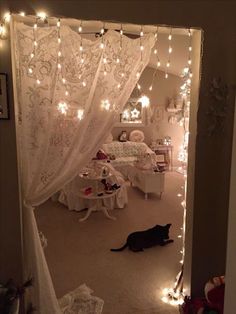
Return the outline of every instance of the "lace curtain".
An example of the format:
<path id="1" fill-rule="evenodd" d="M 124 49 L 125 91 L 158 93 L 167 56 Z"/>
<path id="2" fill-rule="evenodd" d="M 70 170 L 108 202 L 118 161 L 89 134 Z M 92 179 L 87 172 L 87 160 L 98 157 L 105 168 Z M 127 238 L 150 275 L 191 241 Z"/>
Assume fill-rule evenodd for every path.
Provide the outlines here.
<path id="1" fill-rule="evenodd" d="M 141 74 L 148 62 L 154 42 L 154 37 L 151 33 L 142 38 L 143 51 L 141 56 L 140 49 L 140 38 L 133 40 L 123 36 L 121 50 L 119 33 L 110 30 L 102 37 L 93 41 L 83 38 L 69 27 L 64 25 L 62 20 L 60 31 L 61 44 L 59 49 L 58 38 L 58 30 L 56 26 L 38 27 L 36 31 L 30 26 L 16 22 L 12 23 L 14 58 L 14 66 L 16 77 L 18 139 L 21 169 L 22 189 L 24 204 L 23 218 L 24 230 L 24 247 L 26 271 L 26 276 L 33 275 L 35 282 L 33 292 L 33 304 L 41 314 L 50 314 L 60 312 L 39 238 L 35 219 L 32 207 L 41 204 L 76 176 L 78 172 L 94 155 L 103 142 L 128 99 L 138 80 L 137 73 Z M 66 115 L 58 110 L 58 103 L 63 103 Z M 60 69 L 58 65 L 58 54 L 61 50 L 60 63 Z M 38 42 L 34 49 L 34 39 Z M 81 42 L 84 48 L 81 52 Z M 100 48 L 102 42 L 105 48 Z M 80 114 L 78 119 L 78 109 Z"/>

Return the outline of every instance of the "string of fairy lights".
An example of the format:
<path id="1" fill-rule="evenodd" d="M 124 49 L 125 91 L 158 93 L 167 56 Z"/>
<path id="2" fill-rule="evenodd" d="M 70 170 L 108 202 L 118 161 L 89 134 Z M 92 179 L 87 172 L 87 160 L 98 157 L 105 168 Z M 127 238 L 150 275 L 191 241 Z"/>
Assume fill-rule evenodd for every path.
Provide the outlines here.
<path id="1" fill-rule="evenodd" d="M 184 303 L 183 273 L 185 253 L 185 230 L 186 208 L 186 198 L 187 176 L 186 170 L 187 160 L 189 129 L 188 130 L 190 102 L 190 92 L 192 76 L 192 72 L 191 68 L 192 62 L 192 32 L 189 28 L 188 33 L 189 38 L 187 66 L 183 69 L 183 84 L 180 88 L 180 94 L 183 100 L 183 117 L 179 123 L 184 128 L 184 139 L 179 154 L 179 159 L 182 163 L 182 168 L 184 168 L 184 176 L 185 182 L 181 192 L 177 195 L 181 200 L 181 205 L 184 211 L 183 218 L 183 227 L 181 227 L 181 234 L 177 237 L 182 240 L 181 258 L 180 262 L 182 266 L 180 271 L 176 278 L 173 288 L 167 288 L 163 289 L 163 294 L 162 298 L 163 302 L 169 303 L 173 305 L 178 305 Z M 63 36 L 61 26 L 61 19 L 58 18 L 56 24 L 58 49 L 57 50 L 57 63 L 56 65 L 58 78 L 64 90 L 64 97 L 57 105 L 57 111 L 66 116 L 70 108 L 69 103 L 70 94 L 69 87 L 66 80 L 63 51 Z M 33 35 L 33 42 L 31 52 L 29 57 L 28 70 L 29 75 L 35 80 L 36 85 L 40 85 L 41 81 L 33 65 L 33 61 L 38 52 L 38 35 L 39 21 L 44 21 L 48 18 L 44 12 L 40 12 L 35 18 L 35 22 L 32 29 Z M 124 29 L 123 24 L 120 24 L 119 37 L 119 45 L 115 60 L 115 66 L 120 67 L 120 74 L 121 80 L 117 83 L 117 88 L 121 89 L 125 76 L 122 63 L 121 54 L 123 47 L 123 43 Z M 155 69 L 148 88 L 150 92 L 153 90 L 154 83 L 157 73 L 161 66 L 159 50 L 159 27 L 157 26 L 154 34 L 155 38 L 155 44 L 153 49 L 153 53 L 155 57 Z M 106 39 L 105 41 L 106 26 L 105 22 L 101 22 L 102 26 L 100 30 L 100 44 L 99 46 L 102 51 L 102 70 L 104 78 L 108 75 L 107 67 L 108 61 L 108 56 L 106 53 Z M 167 37 L 168 42 L 167 61 L 164 68 L 164 77 L 168 79 L 172 60 L 173 46 L 172 47 L 173 31 L 171 27 Z M 136 77 L 139 81 L 143 64 L 144 45 L 143 43 L 144 31 L 144 26 L 141 24 L 139 33 L 140 67 L 136 73 Z M 78 21 L 78 34 L 80 35 L 79 49 L 80 61 L 82 67 L 85 62 L 83 35 L 83 21 Z M 6 13 L 2 23 L 0 23 L 0 38 L 5 39 L 7 32 L 7 24 L 10 20 L 12 14 Z M 143 107 L 148 107 L 150 103 L 149 98 L 143 93 L 141 83 L 138 81 L 136 86 L 141 93 L 140 100 Z M 107 111 L 112 110 L 113 107 L 107 98 L 101 101 L 101 109 Z M 78 108 L 76 111 L 76 117 L 80 122 L 84 117 L 84 109 Z M 86 88 L 87 83 L 84 78 L 81 82 L 81 88 Z M 133 109 L 132 116 L 134 117 L 138 115 L 137 109 Z M 22 17 L 26 16 L 24 12 L 19 13 Z"/>
<path id="2" fill-rule="evenodd" d="M 181 187 L 183 191 L 182 191 L 176 195 L 181 199 L 182 199 L 181 204 L 183 211 L 183 225 L 180 229 L 181 233 L 177 236 L 182 241 L 182 248 L 180 251 L 181 257 L 180 261 L 181 269 L 176 278 L 173 288 L 167 288 L 163 289 L 163 296 L 162 298 L 163 302 L 169 303 L 173 305 L 180 305 L 184 303 L 185 291 L 183 283 L 183 277 L 185 254 L 185 243 L 186 221 L 186 204 L 187 182 L 187 172 L 188 150 L 189 126 L 190 97 L 192 76 L 193 76 L 191 67 L 192 63 L 192 33 L 190 29 L 188 31 L 189 40 L 188 53 L 188 62 L 187 66 L 183 70 L 183 84 L 180 88 L 180 94 L 182 98 L 184 108 L 183 113 L 183 117 L 179 123 L 183 128 L 184 134 L 183 138 L 183 142 L 180 148 L 178 160 L 182 162 L 182 165 L 179 170 L 184 176 L 184 185 Z"/>

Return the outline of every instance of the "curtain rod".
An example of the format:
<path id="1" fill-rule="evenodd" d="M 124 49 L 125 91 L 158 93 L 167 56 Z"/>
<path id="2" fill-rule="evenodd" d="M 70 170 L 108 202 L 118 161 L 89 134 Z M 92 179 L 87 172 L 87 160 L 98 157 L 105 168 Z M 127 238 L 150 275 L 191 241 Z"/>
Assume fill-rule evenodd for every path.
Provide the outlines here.
<path id="1" fill-rule="evenodd" d="M 94 32 L 105 26 L 106 29 L 116 30 L 120 30 L 122 24 L 123 31 L 129 34 L 139 34 L 142 26 L 144 32 L 149 33 L 156 33 L 158 28 L 158 33 L 168 33 L 172 29 L 176 35 L 188 35 L 187 32 L 189 28 L 183 27 L 163 25 L 141 25 L 123 22 L 112 21 L 90 20 L 84 20 L 71 18 L 61 17 L 47 17 L 46 20 L 49 25 L 55 25 L 60 18 L 61 24 L 66 25 L 72 27 L 76 27 L 80 26 L 81 22 L 83 23 L 83 28 L 91 28 L 95 29 Z M 35 23 L 36 19 L 38 19 L 39 24 L 43 25 L 45 22 L 41 20 L 36 16 L 29 15 L 25 16 L 22 16 L 18 14 L 11 14 L 15 21 L 27 23 Z M 191 31 L 197 30 L 201 30 L 196 28 L 191 27 Z"/>

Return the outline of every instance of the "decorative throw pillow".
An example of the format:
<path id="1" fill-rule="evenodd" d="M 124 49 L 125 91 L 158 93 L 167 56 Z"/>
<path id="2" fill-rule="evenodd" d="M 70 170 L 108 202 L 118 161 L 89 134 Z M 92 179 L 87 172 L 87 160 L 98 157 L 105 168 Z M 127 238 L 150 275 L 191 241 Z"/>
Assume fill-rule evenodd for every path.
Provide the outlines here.
<path id="1" fill-rule="evenodd" d="M 97 153 L 96 155 L 96 159 L 101 160 L 108 159 L 108 157 L 104 151 L 100 149 Z"/>
<path id="2" fill-rule="evenodd" d="M 112 133 L 109 133 L 107 137 L 106 138 L 104 143 L 107 144 L 112 142 L 113 141 L 113 137 Z"/>
<path id="3" fill-rule="evenodd" d="M 140 130 L 134 130 L 132 131 L 131 131 L 129 136 L 129 140 L 133 142 L 143 142 L 145 137 L 143 132 Z"/>

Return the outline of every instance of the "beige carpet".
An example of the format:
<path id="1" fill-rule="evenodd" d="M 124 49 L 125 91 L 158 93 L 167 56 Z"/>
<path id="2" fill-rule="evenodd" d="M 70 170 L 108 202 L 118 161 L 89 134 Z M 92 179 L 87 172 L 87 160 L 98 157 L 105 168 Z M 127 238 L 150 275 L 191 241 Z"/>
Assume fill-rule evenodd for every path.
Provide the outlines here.
<path id="1" fill-rule="evenodd" d="M 180 267 L 179 261 L 180 257 L 181 241 L 178 237 L 182 223 L 183 210 L 180 204 L 182 199 L 176 196 L 181 190 L 183 183 L 183 176 L 175 172 L 168 172 L 166 176 L 165 189 L 161 201 L 157 196 L 153 195 L 145 202 L 143 193 L 135 188 L 128 186 L 129 205 L 124 209 L 117 209 L 112 212 L 117 217 L 116 221 L 109 220 L 100 212 L 94 212 L 87 221 L 82 223 L 77 220 L 86 214 L 69 211 L 66 207 L 58 203 L 48 201 L 38 209 L 36 213 L 39 229 L 43 231 L 48 240 L 48 246 L 45 252 L 57 296 L 60 297 L 84 283 L 94 290 L 94 294 L 105 301 L 103 314 L 171 314 L 178 313 L 177 308 L 165 304 L 160 300 L 162 288 L 171 286 Z M 110 248 L 120 247 L 125 241 L 128 234 L 134 231 L 147 229 L 157 224 L 165 224 L 172 223 L 171 236 L 176 242 L 165 247 L 154 247 L 138 253 L 134 253 L 128 250 L 121 252 L 110 252 Z"/>

